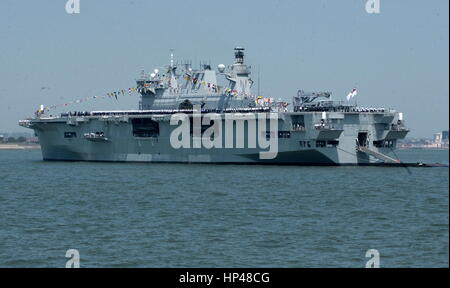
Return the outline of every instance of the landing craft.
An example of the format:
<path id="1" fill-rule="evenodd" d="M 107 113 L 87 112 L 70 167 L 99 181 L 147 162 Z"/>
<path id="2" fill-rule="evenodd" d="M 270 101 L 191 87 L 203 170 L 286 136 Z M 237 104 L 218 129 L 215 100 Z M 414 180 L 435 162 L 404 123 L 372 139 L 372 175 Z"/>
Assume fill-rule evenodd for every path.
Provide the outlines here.
<path id="1" fill-rule="evenodd" d="M 334 101 L 330 92 L 305 92 L 299 89 L 291 104 L 278 100 L 283 95 L 272 95 L 265 97 L 252 94 L 251 68 L 244 63 L 244 48 L 236 47 L 234 53 L 234 63 L 228 67 L 219 63 L 216 71 L 207 63 L 196 69 L 189 63 L 176 64 L 171 56 L 171 61 L 164 71 L 155 71 L 148 75 L 144 73 L 136 81 L 140 99 L 137 110 L 74 112 L 62 113 L 59 117 L 49 116 L 44 113 L 37 113 L 36 117 L 20 121 L 21 126 L 33 129 L 39 138 L 44 160 L 145 162 L 273 164 L 310 165 L 394 165 L 399 163 L 393 152 L 399 139 L 404 138 L 409 131 L 405 126 L 402 114 L 392 109 L 359 107 L 346 101 Z M 220 140 L 222 145 L 192 149 L 196 136 L 194 130 L 206 131 L 213 126 L 213 122 L 199 122 L 201 126 L 188 130 L 187 137 L 191 148 L 175 147 L 170 139 L 177 125 L 170 125 L 173 115 L 183 113 L 192 121 L 196 112 L 219 115 L 220 122 L 207 137 Z M 226 130 L 226 115 L 252 114 L 276 115 L 276 125 L 271 125 L 270 121 L 253 125 L 248 119 L 233 119 L 231 133 Z M 267 152 L 272 148 L 249 145 L 254 137 L 276 142 L 276 153 L 274 157 L 261 157 L 261 152 Z M 226 141 L 233 141 L 231 148 L 226 145 Z"/>

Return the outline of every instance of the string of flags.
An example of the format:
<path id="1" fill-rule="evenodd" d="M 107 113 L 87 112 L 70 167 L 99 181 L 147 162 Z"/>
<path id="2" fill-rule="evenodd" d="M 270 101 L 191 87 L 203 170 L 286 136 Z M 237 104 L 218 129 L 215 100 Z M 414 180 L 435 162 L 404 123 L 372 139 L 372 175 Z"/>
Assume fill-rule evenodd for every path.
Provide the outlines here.
<path id="1" fill-rule="evenodd" d="M 204 81 L 201 81 L 197 78 L 191 78 L 190 76 L 186 75 L 182 78 L 185 79 L 183 80 L 190 81 L 194 84 L 200 83 L 199 84 L 209 88 L 211 88 L 212 91 L 217 92 L 219 91 L 219 87 L 215 84 Z M 228 88 L 224 90 L 227 93 L 238 92 L 236 91 Z"/>
<path id="2" fill-rule="evenodd" d="M 115 98 L 117 101 L 119 96 L 123 96 L 127 94 L 131 96 L 134 92 L 138 92 L 138 88 L 134 88 L 123 89 L 105 94 L 106 95 L 92 96 L 83 98 L 64 103 L 56 105 L 52 105 L 47 107 L 41 107 L 38 112 L 42 112 L 61 107 L 65 107 L 73 104 L 77 104 L 81 103 L 95 99 L 98 99 Z"/>
<path id="3" fill-rule="evenodd" d="M 183 78 L 184 80 L 192 82 L 193 85 L 197 84 L 202 85 L 208 88 L 214 92 L 218 92 L 220 91 L 219 87 L 215 84 L 204 81 L 201 81 L 200 79 L 193 77 L 188 76 L 190 75 L 185 75 Z M 256 103 L 258 104 L 260 102 L 257 102 L 257 97 L 262 97 L 260 96 L 256 96 L 256 95 L 239 92 L 236 90 L 230 88 L 226 88 L 222 91 L 227 95 L 235 97 L 238 96 L 243 96 L 249 98 L 254 98 Z"/>
<path id="4" fill-rule="evenodd" d="M 41 106 L 37 112 L 42 113 L 49 110 L 69 106 L 73 104 L 77 104 L 89 101 L 94 99 L 98 99 L 115 98 L 117 101 L 119 96 L 124 96 L 127 94 L 131 96 L 135 92 L 141 93 L 142 89 L 151 87 L 151 85 L 145 82 L 143 88 L 133 87 L 112 92 L 107 93 L 103 95 L 93 96 L 83 98 L 60 104 L 46 107 Z M 226 88 L 223 90 L 226 95 L 234 96 L 234 97 L 239 95 L 247 98 L 254 99 L 256 105 L 266 106 L 274 102 L 273 98 L 267 98 L 250 94 L 244 93 L 230 88 Z M 209 88 L 216 92 L 220 91 L 219 87 L 215 84 L 200 80 L 196 78 L 191 78 L 185 75 L 184 80 L 191 80 L 195 84 L 200 83 L 200 85 L 204 85 Z"/>
<path id="5" fill-rule="evenodd" d="M 274 99 L 272 98 L 266 98 L 261 96 L 257 96 L 255 99 L 255 103 L 262 106 L 273 103 L 274 101 Z"/>

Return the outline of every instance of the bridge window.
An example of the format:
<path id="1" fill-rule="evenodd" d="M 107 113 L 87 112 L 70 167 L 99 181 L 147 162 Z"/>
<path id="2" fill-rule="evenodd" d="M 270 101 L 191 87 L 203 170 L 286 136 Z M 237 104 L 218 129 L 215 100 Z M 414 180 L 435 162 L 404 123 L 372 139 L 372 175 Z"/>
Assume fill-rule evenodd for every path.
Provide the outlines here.
<path id="1" fill-rule="evenodd" d="M 133 132 L 133 136 L 136 137 L 148 138 L 149 137 L 158 137 L 159 135 L 159 123 L 149 118 L 134 118 L 136 119 L 132 119 Z"/>

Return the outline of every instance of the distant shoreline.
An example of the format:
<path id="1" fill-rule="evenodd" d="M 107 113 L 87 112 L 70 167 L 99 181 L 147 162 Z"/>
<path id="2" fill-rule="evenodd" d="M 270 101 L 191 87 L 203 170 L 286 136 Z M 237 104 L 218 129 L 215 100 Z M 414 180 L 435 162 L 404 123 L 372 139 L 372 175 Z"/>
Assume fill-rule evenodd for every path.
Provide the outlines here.
<path id="1" fill-rule="evenodd" d="M 40 145 L 38 144 L 19 144 L 12 143 L 8 144 L 0 144 L 0 150 L 37 150 L 41 149 Z"/>
<path id="2" fill-rule="evenodd" d="M 449 150 L 449 148 L 447 147 L 399 147 L 396 149 L 401 150 Z"/>
<path id="3" fill-rule="evenodd" d="M 10 143 L 8 144 L 0 144 L 0 150 L 40 150 L 41 148 L 39 144 L 22 144 Z M 403 150 L 414 150 L 412 149 L 421 150 L 449 150 L 449 148 L 447 147 L 399 147 L 396 149 Z"/>
<path id="4" fill-rule="evenodd" d="M 40 150 L 41 146 L 38 144 L 20 144 L 12 143 L 6 144 L 2 143 L 4 144 L 0 144 L 0 150 Z M 448 147 L 399 147 L 396 149 L 401 150 L 449 150 Z"/>

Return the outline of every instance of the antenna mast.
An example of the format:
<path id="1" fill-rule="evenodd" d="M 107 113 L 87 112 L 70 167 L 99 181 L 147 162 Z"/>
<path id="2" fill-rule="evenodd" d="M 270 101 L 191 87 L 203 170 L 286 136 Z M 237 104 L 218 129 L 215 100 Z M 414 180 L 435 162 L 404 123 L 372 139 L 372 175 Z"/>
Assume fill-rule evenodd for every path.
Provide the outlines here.
<path id="1" fill-rule="evenodd" d="M 258 90 L 257 94 L 259 94 L 256 96 L 261 96 L 260 89 L 260 66 L 258 63 Z"/>
<path id="2" fill-rule="evenodd" d="M 171 58 L 170 63 L 172 69 L 174 66 L 174 54 L 173 53 L 174 49 L 170 49 L 171 54 L 170 55 Z"/>

